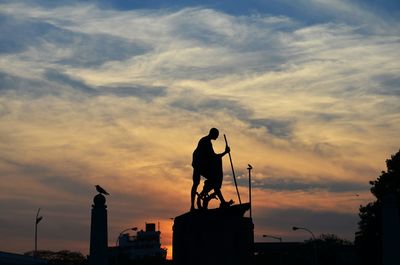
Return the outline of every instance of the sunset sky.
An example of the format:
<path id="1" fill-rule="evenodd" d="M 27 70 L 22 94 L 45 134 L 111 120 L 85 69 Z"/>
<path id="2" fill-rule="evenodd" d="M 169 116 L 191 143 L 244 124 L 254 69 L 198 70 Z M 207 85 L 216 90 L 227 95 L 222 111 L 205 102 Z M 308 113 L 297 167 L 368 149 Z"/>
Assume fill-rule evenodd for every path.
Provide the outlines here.
<path id="1" fill-rule="evenodd" d="M 261 234 L 283 237 L 283 241 L 304 241 L 310 234 L 290 230 L 293 225 L 307 227 L 316 234 L 331 233 L 353 241 L 357 226 L 359 205 L 372 201 L 368 181 L 376 178 L 385 167 L 385 160 L 400 149 L 400 2 L 396 0 L 299 0 L 127 1 L 123 0 L 75 1 L 0 1 L 0 250 L 20 253 L 34 249 L 34 228 L 36 211 L 39 207 L 44 218 L 39 225 L 39 249 L 67 249 L 89 253 L 90 210 L 97 183 L 111 194 L 108 198 L 109 245 L 114 245 L 120 231 L 135 226 L 143 230 L 146 222 L 160 222 L 163 244 L 171 252 L 172 218 L 189 210 L 192 179 L 191 157 L 199 139 L 214 126 L 227 135 L 243 202 L 248 201 L 247 164 L 253 165 L 253 210 L 255 241 L 271 241 Z M 228 157 L 224 157 L 224 182 L 222 190 L 226 198 L 237 200 Z M 222 136 L 213 143 L 216 152 L 224 151 L 224 141 Z"/>

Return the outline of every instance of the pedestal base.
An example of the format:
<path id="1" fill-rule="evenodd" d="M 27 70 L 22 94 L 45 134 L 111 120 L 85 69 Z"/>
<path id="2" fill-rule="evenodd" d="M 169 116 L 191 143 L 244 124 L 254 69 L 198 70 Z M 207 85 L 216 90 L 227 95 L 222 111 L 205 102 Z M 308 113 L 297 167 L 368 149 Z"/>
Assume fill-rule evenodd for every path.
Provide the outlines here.
<path id="1" fill-rule="evenodd" d="M 203 211 L 198 210 L 181 215 L 174 219 L 173 238 L 173 255 L 174 265 L 247 265 L 252 263 L 253 253 L 254 236 L 253 232 L 254 226 L 251 218 L 243 217 L 244 213 L 250 208 L 250 203 L 245 204 L 236 205 L 223 209 L 214 209 Z"/>

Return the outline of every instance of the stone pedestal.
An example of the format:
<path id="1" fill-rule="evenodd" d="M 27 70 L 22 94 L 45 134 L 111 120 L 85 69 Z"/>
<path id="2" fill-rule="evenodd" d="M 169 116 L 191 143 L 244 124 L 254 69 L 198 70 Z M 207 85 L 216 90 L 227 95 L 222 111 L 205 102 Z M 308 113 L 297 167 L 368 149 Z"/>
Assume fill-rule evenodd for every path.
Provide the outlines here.
<path id="1" fill-rule="evenodd" d="M 90 245 L 90 250 L 89 265 L 108 265 L 108 233 L 107 218 L 106 201 L 105 197 L 101 194 L 97 194 L 94 198 L 94 204 L 92 205 L 91 220 Z"/>
<path id="2" fill-rule="evenodd" d="M 173 255 L 174 265 L 237 265 L 247 265 L 252 264 L 254 239 L 252 218 L 242 217 L 246 211 L 250 208 L 250 203 L 232 206 L 224 209 L 198 210 L 181 215 L 174 219 L 173 234 Z"/>

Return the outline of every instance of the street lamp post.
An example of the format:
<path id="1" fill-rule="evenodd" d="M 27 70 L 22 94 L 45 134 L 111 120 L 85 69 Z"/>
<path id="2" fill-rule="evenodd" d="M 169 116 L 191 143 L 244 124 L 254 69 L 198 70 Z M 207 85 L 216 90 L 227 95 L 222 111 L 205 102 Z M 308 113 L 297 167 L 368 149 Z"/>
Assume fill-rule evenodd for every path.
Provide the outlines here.
<path id="1" fill-rule="evenodd" d="M 129 228 L 124 230 L 120 232 L 116 241 L 116 246 L 119 246 L 119 240 L 121 236 L 122 236 L 124 232 L 131 230 L 133 231 L 137 231 L 138 228 L 136 227 L 132 227 L 134 228 Z"/>
<path id="2" fill-rule="evenodd" d="M 314 253 L 314 264 L 316 265 L 318 264 L 317 251 L 317 247 L 316 238 L 314 234 L 311 230 L 308 229 L 303 227 L 298 227 L 294 226 L 293 225 L 292 230 L 296 231 L 297 230 L 304 230 L 310 233 L 313 239 Z"/>
<path id="3" fill-rule="evenodd" d="M 35 244 L 34 257 L 36 257 L 37 253 L 37 229 L 39 222 L 44 218 L 41 216 L 39 216 L 40 208 L 38 208 L 38 209 L 35 221 Z"/>
<path id="4" fill-rule="evenodd" d="M 263 238 L 272 238 L 280 241 L 281 244 L 282 242 L 282 237 L 278 237 L 264 234 L 263 236 L 262 234 Z M 279 253 L 279 257 L 280 265 L 284 264 L 283 263 L 282 250 L 282 245 Z"/>
<path id="5" fill-rule="evenodd" d="M 250 210 L 250 218 L 252 218 L 252 203 L 251 188 L 251 170 L 254 168 L 249 164 L 248 163 L 248 167 L 247 170 L 248 168 L 249 178 L 249 194 Z"/>
<path id="6" fill-rule="evenodd" d="M 119 240 L 121 236 L 122 236 L 124 232 L 131 230 L 132 231 L 137 231 L 138 228 L 136 227 L 132 227 L 134 228 L 129 228 L 125 229 L 119 233 L 118 237 L 116 241 L 116 247 L 119 247 Z M 115 264 L 118 265 L 119 263 L 119 258 L 120 252 L 119 248 L 116 248 L 116 253 Z"/>
<path id="7" fill-rule="evenodd" d="M 269 235 L 264 235 L 266 234 L 262 235 L 264 238 L 269 237 L 267 238 L 272 238 L 280 241 L 281 242 L 282 242 L 282 238 L 281 237 L 277 237 Z"/>

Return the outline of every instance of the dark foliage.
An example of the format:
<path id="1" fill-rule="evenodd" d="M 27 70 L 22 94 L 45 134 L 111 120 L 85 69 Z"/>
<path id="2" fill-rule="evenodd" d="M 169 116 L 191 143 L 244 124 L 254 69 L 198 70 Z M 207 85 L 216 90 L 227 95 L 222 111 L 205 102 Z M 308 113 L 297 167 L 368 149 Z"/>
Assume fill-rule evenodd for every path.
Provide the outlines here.
<path id="1" fill-rule="evenodd" d="M 354 249 L 354 244 L 348 240 L 342 239 L 333 234 L 323 234 L 315 240 L 311 239 L 307 240 L 303 243 L 292 242 L 268 243 L 258 243 L 256 255 L 254 257 L 254 265 L 276 265 L 280 264 L 291 265 L 313 265 L 315 261 L 315 253 L 317 256 L 318 264 L 329 265 L 356 265 L 356 257 Z"/>
<path id="2" fill-rule="evenodd" d="M 342 265 L 354 265 L 356 261 L 354 250 L 354 245 L 351 241 L 344 239 L 340 238 L 333 234 L 322 234 L 315 240 L 310 239 L 306 241 L 306 245 L 309 245 L 309 248 L 316 246 L 317 250 L 318 260 L 318 264 L 331 265 L 341 264 Z"/>
<path id="3" fill-rule="evenodd" d="M 355 245 L 362 264 L 369 265 L 378 265 L 382 264 L 382 234 L 381 230 L 382 224 L 382 205 L 387 195 L 392 194 L 396 196 L 398 202 L 400 203 L 400 151 L 390 157 L 392 158 L 387 160 L 386 159 L 387 171 L 382 171 L 380 176 L 375 181 L 370 181 L 371 186 L 371 193 L 376 197 L 375 201 L 371 202 L 364 206 L 360 206 L 359 213 L 360 220 L 358 223 L 359 232 L 356 232 Z"/>
<path id="4" fill-rule="evenodd" d="M 49 264 L 60 265 L 84 265 L 88 264 L 87 261 L 86 257 L 81 254 L 82 253 L 65 250 L 57 251 L 57 252 L 46 250 L 40 250 L 38 251 L 37 251 L 35 256 L 41 259 L 48 260 Z M 35 251 L 32 251 L 24 253 L 26 255 L 33 256 L 34 252 Z"/>
<path id="5" fill-rule="evenodd" d="M 330 247 L 351 246 L 354 244 L 350 241 L 345 239 L 340 238 L 334 234 L 322 234 L 317 238 L 316 238 L 315 242 L 316 242 L 319 247 L 325 246 Z M 311 239 L 304 242 L 308 243 L 313 243 L 314 241 L 314 240 Z"/>

